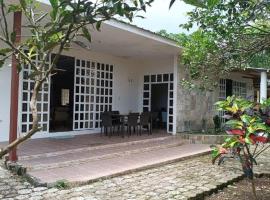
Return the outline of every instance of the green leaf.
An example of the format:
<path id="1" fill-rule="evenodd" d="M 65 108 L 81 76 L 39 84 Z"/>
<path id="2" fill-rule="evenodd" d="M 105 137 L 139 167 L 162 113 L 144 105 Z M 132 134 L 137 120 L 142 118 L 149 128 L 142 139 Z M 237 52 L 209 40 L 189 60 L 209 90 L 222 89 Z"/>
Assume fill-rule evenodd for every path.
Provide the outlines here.
<path id="1" fill-rule="evenodd" d="M 58 4 L 59 6 L 59 0 L 50 0 L 50 3 L 52 7 L 52 11 L 50 13 L 51 18 L 54 20 L 55 20 L 58 13 L 58 8 L 59 10 Z"/>
<path id="2" fill-rule="evenodd" d="M 57 9 L 58 7 L 59 0 L 49 0 L 51 5 L 53 9 Z"/>
<path id="3" fill-rule="evenodd" d="M 8 13 L 20 11 L 22 10 L 22 7 L 19 5 L 11 4 L 9 5 L 8 6 Z"/>
<path id="4" fill-rule="evenodd" d="M 2 48 L 4 49 L 0 49 L 0 56 L 4 56 L 8 53 L 12 51 L 12 49 L 8 48 Z"/>
<path id="5" fill-rule="evenodd" d="M 245 143 L 250 144 L 252 144 L 252 142 L 250 138 L 249 137 L 245 137 Z"/>
<path id="6" fill-rule="evenodd" d="M 212 8 L 217 5 L 220 1 L 221 0 L 209 0 L 207 1 L 208 7 Z"/>
<path id="7" fill-rule="evenodd" d="M 20 4 L 23 9 L 25 10 L 27 5 L 26 0 L 20 0 Z"/>
<path id="8" fill-rule="evenodd" d="M 16 32 L 12 31 L 14 32 L 11 32 L 10 37 L 12 43 L 15 43 L 16 39 Z"/>
<path id="9" fill-rule="evenodd" d="M 242 126 L 241 127 L 243 126 L 243 122 L 238 120 L 230 120 L 225 123 L 225 124 L 233 128 L 234 127 Z"/>
<path id="10" fill-rule="evenodd" d="M 91 35 L 86 27 L 82 27 L 83 36 L 91 43 Z"/>
<path id="11" fill-rule="evenodd" d="M 252 117 L 245 114 L 240 117 L 241 119 L 244 123 L 249 125 L 252 119 Z"/>

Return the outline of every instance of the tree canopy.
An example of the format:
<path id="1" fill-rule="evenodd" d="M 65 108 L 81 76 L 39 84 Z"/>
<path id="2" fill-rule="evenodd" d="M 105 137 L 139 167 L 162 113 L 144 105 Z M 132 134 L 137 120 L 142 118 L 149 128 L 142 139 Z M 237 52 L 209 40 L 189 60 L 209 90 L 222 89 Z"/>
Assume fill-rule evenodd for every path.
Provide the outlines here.
<path id="1" fill-rule="evenodd" d="M 189 21 L 185 24 L 180 25 L 189 31 L 193 26 L 197 26 L 198 30 L 186 37 L 187 39 L 179 41 L 184 48 L 183 58 L 183 62 L 191 72 L 191 78 L 200 83 L 202 88 L 206 88 L 213 83 L 214 78 L 218 77 L 234 69 L 250 67 L 269 67 L 270 63 L 269 55 L 270 43 L 270 2 L 266 0 L 242 1 L 244 0 L 185 0 L 185 2 L 196 6 L 191 12 L 188 12 Z M 169 34 L 173 38 L 180 35 Z M 171 0 L 171 6 L 176 1 Z"/>

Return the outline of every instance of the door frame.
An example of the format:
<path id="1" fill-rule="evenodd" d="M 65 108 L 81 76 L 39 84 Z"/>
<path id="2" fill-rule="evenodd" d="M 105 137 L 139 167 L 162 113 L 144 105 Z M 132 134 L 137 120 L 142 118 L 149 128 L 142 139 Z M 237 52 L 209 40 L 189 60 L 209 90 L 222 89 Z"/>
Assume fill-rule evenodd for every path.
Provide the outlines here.
<path id="1" fill-rule="evenodd" d="M 158 74 L 152 74 L 144 75 L 143 94 L 143 111 L 145 112 L 150 111 L 151 113 L 151 85 L 154 84 L 164 84 L 162 83 L 168 84 L 168 93 L 167 118 L 167 132 L 169 133 L 173 133 L 175 124 L 174 121 L 175 116 L 174 113 L 174 100 L 175 102 L 174 95 L 174 73 L 162 73 Z"/>

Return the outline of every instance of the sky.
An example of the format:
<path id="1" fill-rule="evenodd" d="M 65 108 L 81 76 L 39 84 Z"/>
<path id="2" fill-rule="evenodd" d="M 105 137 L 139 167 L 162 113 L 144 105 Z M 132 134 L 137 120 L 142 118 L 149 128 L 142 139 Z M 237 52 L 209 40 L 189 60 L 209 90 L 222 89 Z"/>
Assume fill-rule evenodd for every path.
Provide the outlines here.
<path id="1" fill-rule="evenodd" d="M 169 6 L 170 0 L 155 0 L 153 4 L 150 8 L 148 8 L 146 13 L 142 13 L 142 14 L 145 18 L 143 19 L 139 18 L 135 18 L 133 24 L 137 25 L 138 26 L 155 32 L 160 30 L 163 29 L 167 30 L 167 32 L 172 33 L 176 33 L 185 32 L 187 31 L 180 28 L 179 29 L 179 25 L 187 22 L 188 20 L 186 13 L 192 10 L 194 8 L 193 7 L 179 0 L 175 2 L 173 6 L 169 10 Z"/>
<path id="2" fill-rule="evenodd" d="M 135 18 L 132 23 L 142 28 L 156 32 L 162 29 L 168 30 L 167 31 L 167 32 L 172 33 L 176 33 L 185 32 L 186 34 L 186 30 L 179 28 L 179 25 L 184 23 L 188 21 L 188 18 L 186 14 L 187 12 L 192 10 L 193 7 L 187 4 L 180 0 L 176 0 L 174 4 L 170 10 L 169 7 L 170 0 L 155 0 L 152 5 L 152 6 L 148 8 L 146 13 L 143 12 L 139 14 L 145 17 L 144 19 L 140 18 Z M 48 0 L 39 0 L 44 2 L 48 2 Z"/>

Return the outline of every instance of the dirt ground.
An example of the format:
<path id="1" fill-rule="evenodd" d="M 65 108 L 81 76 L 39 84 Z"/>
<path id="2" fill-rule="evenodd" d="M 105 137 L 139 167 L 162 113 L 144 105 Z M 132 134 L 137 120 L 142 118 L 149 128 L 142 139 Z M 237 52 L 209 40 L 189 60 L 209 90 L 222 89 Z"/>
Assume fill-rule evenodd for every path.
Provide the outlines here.
<path id="1" fill-rule="evenodd" d="M 205 198 L 205 200 L 254 200 L 254 197 L 252 191 L 250 182 L 246 179 L 245 179 L 241 181 L 233 184 L 234 185 L 230 185 L 222 190 L 210 196 Z M 270 200 L 270 178 L 268 177 L 263 177 L 261 178 L 256 178 L 255 181 L 256 188 L 258 199 L 259 200 Z"/>

